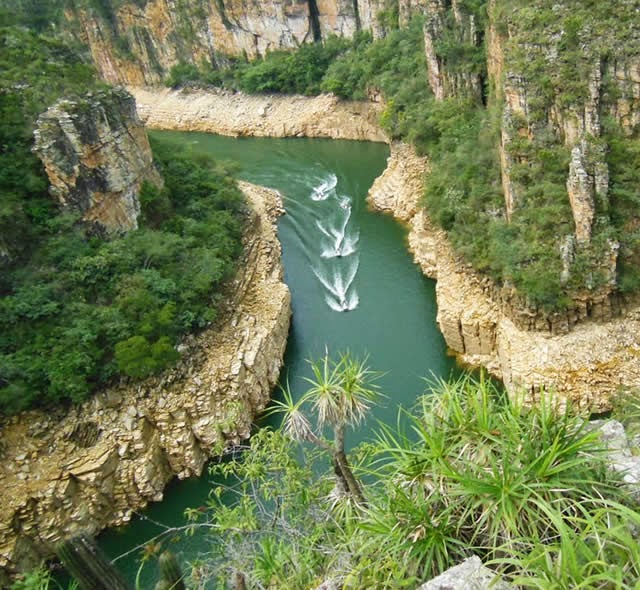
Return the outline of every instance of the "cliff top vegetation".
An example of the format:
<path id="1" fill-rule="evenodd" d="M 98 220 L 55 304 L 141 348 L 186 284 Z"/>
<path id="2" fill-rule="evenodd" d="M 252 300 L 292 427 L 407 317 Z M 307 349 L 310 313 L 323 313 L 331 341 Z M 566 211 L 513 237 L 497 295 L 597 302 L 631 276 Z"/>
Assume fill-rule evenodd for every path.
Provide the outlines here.
<path id="1" fill-rule="evenodd" d="M 165 189 L 144 186 L 140 196 L 142 211 L 139 230 L 108 240 L 94 233 L 75 216 L 61 212 L 47 192 L 48 182 L 41 163 L 32 152 L 34 123 L 38 115 L 61 96 L 73 96 L 82 104 L 82 95 L 102 86 L 78 49 L 50 35 L 15 26 L 0 29 L 0 413 L 12 413 L 29 407 L 83 400 L 94 390 L 120 374 L 141 378 L 170 365 L 178 356 L 174 346 L 183 333 L 206 326 L 215 319 L 221 285 L 231 274 L 241 250 L 241 237 L 246 218 L 244 199 L 227 169 L 201 156 L 177 156 L 173 147 L 154 142 L 157 162 L 165 176 Z"/>

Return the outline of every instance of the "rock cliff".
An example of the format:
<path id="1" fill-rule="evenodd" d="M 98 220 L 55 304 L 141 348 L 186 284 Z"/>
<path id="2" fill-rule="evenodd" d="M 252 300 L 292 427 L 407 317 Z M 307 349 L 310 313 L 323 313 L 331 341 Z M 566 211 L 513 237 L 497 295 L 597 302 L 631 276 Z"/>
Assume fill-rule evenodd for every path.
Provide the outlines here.
<path id="1" fill-rule="evenodd" d="M 215 67 L 226 64 L 230 58 L 245 56 L 251 58 L 263 56 L 269 51 L 294 48 L 303 43 L 325 39 L 331 35 L 350 37 L 360 30 L 371 31 L 375 38 L 384 35 L 389 26 L 405 25 L 413 14 L 425 11 L 429 0 L 185 0 L 178 2 L 167 0 L 115 0 L 98 5 L 88 0 L 75 0 L 66 11 L 67 24 L 87 46 L 102 78 L 109 82 L 136 86 L 158 84 L 167 76 L 171 67 L 179 63 L 208 64 Z"/>
<path id="2" fill-rule="evenodd" d="M 209 455 L 249 437 L 253 416 L 267 405 L 282 363 L 290 319 L 290 294 L 282 279 L 280 248 L 274 221 L 282 211 L 278 193 L 245 183 L 241 185 L 255 211 L 245 242 L 245 256 L 239 275 L 229 287 L 228 302 L 218 325 L 182 342 L 184 360 L 171 371 L 136 384 L 122 383 L 103 392 L 85 404 L 57 416 L 31 412 L 6 420 L 0 433 L 0 503 L 3 508 L 0 518 L 0 586 L 4 575 L 29 569 L 39 557 L 51 556 L 54 542 L 81 529 L 96 532 L 105 527 L 128 522 L 133 511 L 162 498 L 164 485 L 174 476 L 182 478 L 200 474 Z"/>
<path id="3" fill-rule="evenodd" d="M 160 187 L 162 180 L 153 165 L 151 151 L 145 131 L 137 115 L 133 97 L 123 90 L 113 89 L 93 94 L 81 99 L 62 99 L 39 117 L 35 131 L 35 151 L 41 160 L 49 178 L 51 194 L 64 210 L 81 214 L 85 221 L 96 224 L 109 233 L 131 230 L 137 228 L 137 220 L 140 210 L 138 195 L 142 183 L 146 180 Z"/>
<path id="4" fill-rule="evenodd" d="M 612 177 L 611 168 L 616 158 L 612 143 L 620 143 L 619 134 L 627 138 L 636 137 L 639 129 L 640 87 L 640 61 L 637 56 L 640 37 L 634 24 L 637 20 L 637 5 L 623 2 L 613 22 L 605 10 L 591 11 L 578 2 L 547 3 L 539 1 L 509 5 L 499 0 L 490 0 L 487 33 L 487 63 L 490 86 L 501 114 L 500 157 L 506 216 L 509 220 L 532 205 L 527 178 L 533 168 L 551 168 L 544 159 L 552 152 L 556 160 L 566 160 L 564 182 L 554 179 L 551 171 L 539 185 L 546 181 L 545 192 L 552 193 L 554 183 L 565 189 L 569 206 L 569 219 L 556 221 L 559 233 L 556 247 L 560 250 L 563 262 L 563 284 L 580 273 L 580 265 L 588 258 L 592 271 L 575 294 L 578 304 L 577 319 L 593 314 L 608 318 L 619 309 L 617 290 L 621 267 L 638 257 L 632 251 L 638 248 L 626 236 L 628 230 L 618 218 L 625 205 L 619 194 L 620 176 Z"/>
<path id="5" fill-rule="evenodd" d="M 477 274 L 452 251 L 445 232 L 436 228 L 419 204 L 422 187 L 422 179 L 428 168 L 427 160 L 417 156 L 410 146 L 394 143 L 386 170 L 371 188 L 368 199 L 373 207 L 392 214 L 409 225 L 409 245 L 415 259 L 426 275 L 437 280 L 436 291 L 438 310 L 437 320 L 448 346 L 459 355 L 462 361 L 473 366 L 482 365 L 503 380 L 510 392 L 523 388 L 530 392 L 532 401 L 542 388 L 554 388 L 560 395 L 594 411 L 608 409 L 610 398 L 621 388 L 637 387 L 640 382 L 640 307 L 632 308 L 621 317 L 605 322 L 580 324 L 568 333 L 552 334 L 544 327 L 538 330 L 520 327 L 513 319 L 513 315 L 487 280 Z"/>
<path id="6" fill-rule="evenodd" d="M 458 0 L 429 0 L 422 11 L 425 15 L 424 32 L 424 41 L 429 83 L 435 97 L 439 100 L 454 97 L 467 97 L 478 102 L 483 100 L 483 90 L 484 77 L 481 69 L 469 68 L 469 59 L 461 62 L 460 52 L 481 54 L 484 35 L 483 24 L 473 12 L 467 9 L 466 4 Z M 455 46 L 455 53 L 450 50 Z"/>

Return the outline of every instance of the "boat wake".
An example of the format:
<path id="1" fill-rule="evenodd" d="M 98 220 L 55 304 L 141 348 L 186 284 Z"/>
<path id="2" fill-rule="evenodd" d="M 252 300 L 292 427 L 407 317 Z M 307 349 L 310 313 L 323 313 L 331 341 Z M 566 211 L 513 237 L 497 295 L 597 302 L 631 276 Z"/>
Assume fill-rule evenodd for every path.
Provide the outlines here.
<path id="1" fill-rule="evenodd" d="M 337 177 L 335 174 L 331 174 L 326 178 L 325 178 L 321 184 L 314 188 L 310 196 L 312 200 L 317 201 L 323 201 L 327 199 L 335 189 L 337 185 Z"/>

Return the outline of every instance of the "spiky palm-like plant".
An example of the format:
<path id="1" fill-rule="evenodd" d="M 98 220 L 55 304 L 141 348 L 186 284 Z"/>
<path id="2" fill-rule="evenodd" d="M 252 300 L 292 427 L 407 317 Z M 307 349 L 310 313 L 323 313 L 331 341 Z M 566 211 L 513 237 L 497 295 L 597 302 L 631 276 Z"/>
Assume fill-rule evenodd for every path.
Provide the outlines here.
<path id="1" fill-rule="evenodd" d="M 346 428 L 361 423 L 368 411 L 380 395 L 375 381 L 380 374 L 368 368 L 365 361 L 358 360 L 348 352 L 340 355 L 337 360 L 331 359 L 327 353 L 319 360 L 311 363 L 313 377 L 305 378 L 311 387 L 295 403 L 288 388 L 283 388 L 283 400 L 275 402 L 274 411 L 284 413 L 283 427 L 286 434 L 295 440 L 309 442 L 330 453 L 339 489 L 362 505 L 366 504 L 362 487 L 355 476 L 347 457 L 345 449 Z M 316 418 L 315 428 L 303 410 L 304 406 L 309 407 Z M 332 438 L 327 438 L 324 434 L 328 428 L 332 433 Z"/>

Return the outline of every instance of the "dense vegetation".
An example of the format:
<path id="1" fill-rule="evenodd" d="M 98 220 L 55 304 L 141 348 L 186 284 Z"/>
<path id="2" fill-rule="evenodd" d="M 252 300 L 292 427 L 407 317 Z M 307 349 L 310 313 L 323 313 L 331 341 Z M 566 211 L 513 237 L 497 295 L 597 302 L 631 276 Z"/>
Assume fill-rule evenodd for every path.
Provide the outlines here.
<path id="1" fill-rule="evenodd" d="M 0 308 L 0 375 L 0 408 L 6 412 L 18 411 L 30 405 L 84 399 L 92 390 L 119 374 L 142 378 L 165 367 L 177 359 L 176 340 L 186 332 L 206 326 L 215 319 L 221 284 L 232 272 L 241 247 L 244 201 L 228 170 L 202 157 L 178 156 L 174 147 L 153 141 L 154 154 L 166 181 L 164 190 L 145 185 L 141 194 L 142 217 L 139 229 L 117 239 L 105 240 L 87 234 L 85 227 L 72 217 L 53 213 L 44 219 L 29 258 L 3 274 Z"/>
<path id="2" fill-rule="evenodd" d="M 242 196 L 226 169 L 200 156 L 175 156 L 176 149 L 154 141 L 154 151 L 167 183 L 162 191 L 146 185 L 141 194 L 142 216 L 140 229 L 119 239 L 107 240 L 89 234 L 77 218 L 59 211 L 47 193 L 48 183 L 40 162 L 31 151 L 35 117 L 60 96 L 80 95 L 99 86 L 92 68 L 85 63 L 77 49 L 53 37 L 14 27 L 5 27 L 0 30 L 0 257 L 3 263 L 0 282 L 0 412 L 13 412 L 35 405 L 82 400 L 98 386 L 121 374 L 141 378 L 170 364 L 177 356 L 174 346 L 181 334 L 208 324 L 215 318 L 215 304 L 221 283 L 230 275 L 239 252 L 244 206 Z"/>

